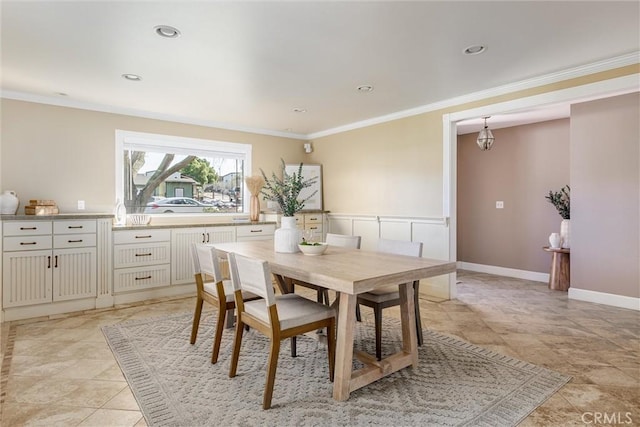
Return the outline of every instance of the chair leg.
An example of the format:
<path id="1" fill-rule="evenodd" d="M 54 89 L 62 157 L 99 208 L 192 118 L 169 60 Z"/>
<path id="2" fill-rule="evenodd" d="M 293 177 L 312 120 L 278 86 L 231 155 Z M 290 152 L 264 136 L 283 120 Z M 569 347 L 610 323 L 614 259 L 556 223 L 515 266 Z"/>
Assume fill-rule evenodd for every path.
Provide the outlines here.
<path id="1" fill-rule="evenodd" d="M 294 337 L 291 337 L 291 357 L 297 357 L 297 350 L 296 345 L 297 341 L 296 336 L 292 336 Z"/>
<path id="2" fill-rule="evenodd" d="M 335 366 L 335 359 L 336 337 L 336 327 L 335 329 L 336 322 L 334 317 L 327 328 L 327 344 L 329 363 L 329 377 L 331 382 L 335 381 L 334 380 Z"/>
<path id="3" fill-rule="evenodd" d="M 423 346 L 423 334 L 421 320 L 420 312 L 419 297 L 419 282 L 414 282 L 414 304 L 415 308 L 416 326 L 417 340 L 418 346 Z"/>
<path id="4" fill-rule="evenodd" d="M 232 354 L 232 358 L 230 366 L 229 377 L 234 378 L 236 375 L 238 362 L 243 332 L 243 323 L 238 319 L 236 323 L 233 351 Z"/>
<path id="5" fill-rule="evenodd" d="M 226 310 L 222 307 L 218 307 L 218 315 L 215 334 L 212 353 L 211 363 L 213 364 L 217 363 L 223 332 L 225 325 Z"/>
<path id="6" fill-rule="evenodd" d="M 359 322 L 361 322 L 361 318 L 360 305 L 358 304 L 356 304 L 356 320 Z"/>
<path id="7" fill-rule="evenodd" d="M 382 320 L 382 309 L 378 306 L 374 308 L 375 335 L 376 345 L 376 356 L 377 360 L 381 360 L 381 342 Z"/>
<path id="8" fill-rule="evenodd" d="M 192 330 L 190 340 L 190 344 L 194 344 L 196 342 L 197 334 L 199 326 L 203 305 L 203 299 L 198 296 L 197 298 L 195 310 L 193 320 Z"/>
<path id="9" fill-rule="evenodd" d="M 263 401 L 263 409 L 269 409 L 271 405 L 273 391 L 278 360 L 280 345 L 280 340 L 272 338 L 270 348 L 268 363 L 268 368 Z"/>

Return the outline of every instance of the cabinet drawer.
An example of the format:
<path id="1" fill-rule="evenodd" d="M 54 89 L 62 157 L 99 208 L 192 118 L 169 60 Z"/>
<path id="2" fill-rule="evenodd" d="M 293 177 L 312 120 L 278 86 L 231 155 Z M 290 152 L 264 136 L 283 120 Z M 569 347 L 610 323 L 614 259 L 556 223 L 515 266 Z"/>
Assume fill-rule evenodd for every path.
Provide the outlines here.
<path id="1" fill-rule="evenodd" d="M 323 215 L 321 214 L 304 214 L 304 220 L 305 226 L 309 224 L 321 224 L 323 221 Z"/>
<path id="2" fill-rule="evenodd" d="M 305 225 L 304 229 L 313 231 L 315 233 L 322 233 L 323 231 L 323 226 L 320 222 L 320 224 L 316 224 L 313 223 L 309 224 L 305 224 Z"/>
<path id="3" fill-rule="evenodd" d="M 19 236 L 5 237 L 3 240 L 3 250 L 6 252 L 13 251 L 36 250 L 52 249 L 52 235 L 40 236 L 35 235 L 33 236 Z"/>
<path id="4" fill-rule="evenodd" d="M 155 243 L 131 245 L 114 245 L 114 268 L 132 267 L 146 265 L 164 264 L 170 262 L 170 242 Z"/>
<path id="5" fill-rule="evenodd" d="M 4 236 L 14 236 L 37 235 L 52 234 L 52 221 L 6 221 L 3 225 Z"/>
<path id="6" fill-rule="evenodd" d="M 114 270 L 114 292 L 118 292 L 135 291 L 154 287 L 167 286 L 170 284 L 170 264 L 153 266 L 118 269 Z"/>
<path id="7" fill-rule="evenodd" d="M 261 236 L 259 237 L 273 236 L 275 229 L 275 224 L 261 224 L 263 225 L 239 226 L 237 228 L 237 237 L 248 237 Z"/>
<path id="8" fill-rule="evenodd" d="M 88 247 L 96 247 L 96 234 L 94 233 L 92 234 L 82 234 L 54 235 L 53 240 L 54 248 L 65 248 Z"/>
<path id="9" fill-rule="evenodd" d="M 171 229 L 150 229 L 148 230 L 126 230 L 114 232 L 114 244 L 148 243 L 150 242 L 169 241 L 170 239 Z"/>
<path id="10" fill-rule="evenodd" d="M 71 234 L 96 233 L 96 220 L 67 220 L 63 221 L 53 221 L 53 228 L 54 234 Z"/>

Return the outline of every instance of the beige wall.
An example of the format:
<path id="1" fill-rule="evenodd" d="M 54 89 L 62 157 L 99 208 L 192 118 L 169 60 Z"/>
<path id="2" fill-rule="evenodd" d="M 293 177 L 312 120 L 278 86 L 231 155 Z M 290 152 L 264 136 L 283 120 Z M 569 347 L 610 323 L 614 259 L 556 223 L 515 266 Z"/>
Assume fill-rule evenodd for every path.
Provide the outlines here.
<path id="1" fill-rule="evenodd" d="M 640 298 L 640 233 L 640 132 L 639 127 L 640 107 L 640 95 L 637 93 L 573 105 L 571 111 L 571 172 L 572 194 L 571 286 L 574 288 Z"/>
<path id="2" fill-rule="evenodd" d="M 494 130 L 495 142 L 491 151 L 481 151 L 476 144 L 477 133 L 458 136 L 457 239 L 458 261 L 545 273 L 549 272 L 550 256 L 540 248 L 548 244 L 548 237 L 551 232 L 559 232 L 561 218 L 553 206 L 544 198 L 550 190 L 558 190 L 569 183 L 569 119 L 564 119 Z M 504 209 L 496 209 L 496 201 L 504 201 Z"/>
<path id="3" fill-rule="evenodd" d="M 15 190 L 21 201 L 20 214 L 27 200 L 35 198 L 56 200 L 62 212 L 77 212 L 77 200 L 86 200 L 86 212 L 112 212 L 115 202 L 115 129 L 251 144 L 253 153 L 253 174 L 257 174 L 262 167 L 268 175 L 273 170 L 279 170 L 280 158 L 293 163 L 304 160 L 303 141 L 220 129 L 92 111 L 2 99 L 0 180 L 3 190 Z"/>

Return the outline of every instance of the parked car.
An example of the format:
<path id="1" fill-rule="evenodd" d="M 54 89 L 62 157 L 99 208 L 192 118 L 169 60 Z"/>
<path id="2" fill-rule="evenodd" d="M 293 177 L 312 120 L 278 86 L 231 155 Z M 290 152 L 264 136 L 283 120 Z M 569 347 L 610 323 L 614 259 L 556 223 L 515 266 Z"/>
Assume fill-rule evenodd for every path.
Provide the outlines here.
<path id="1" fill-rule="evenodd" d="M 157 213 L 199 213 L 216 211 L 217 209 L 213 206 L 209 204 L 205 204 L 191 198 L 181 197 L 170 197 L 148 203 L 143 213 L 148 213 L 152 214 Z"/>

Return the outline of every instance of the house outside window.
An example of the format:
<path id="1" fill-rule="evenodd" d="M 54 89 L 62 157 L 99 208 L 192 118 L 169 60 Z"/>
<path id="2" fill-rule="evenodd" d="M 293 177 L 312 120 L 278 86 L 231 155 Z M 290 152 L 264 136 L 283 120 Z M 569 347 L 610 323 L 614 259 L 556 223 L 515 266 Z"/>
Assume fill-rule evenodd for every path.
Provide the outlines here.
<path id="1" fill-rule="evenodd" d="M 245 170 L 251 170 L 251 144 L 244 144 L 116 130 L 116 195 L 119 200 L 123 200 L 128 213 L 177 214 L 224 214 L 248 212 L 248 196 L 244 187 Z"/>

